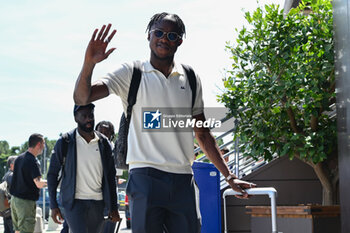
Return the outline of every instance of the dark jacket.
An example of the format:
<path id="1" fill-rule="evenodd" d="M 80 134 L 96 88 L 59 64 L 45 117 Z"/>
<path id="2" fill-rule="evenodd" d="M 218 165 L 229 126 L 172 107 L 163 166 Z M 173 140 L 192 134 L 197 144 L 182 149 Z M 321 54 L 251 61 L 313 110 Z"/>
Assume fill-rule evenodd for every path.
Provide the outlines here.
<path id="1" fill-rule="evenodd" d="M 110 211 L 118 209 L 117 204 L 116 185 L 115 178 L 116 174 L 113 157 L 112 156 L 112 148 L 107 138 L 95 130 L 100 139 L 98 141 L 103 169 L 103 175 L 102 186 L 103 198 L 105 205 Z M 67 156 L 66 156 L 63 174 L 61 182 L 60 195 L 62 206 L 65 208 L 71 209 L 74 203 L 76 179 L 77 158 L 76 143 L 76 129 L 75 129 L 68 133 L 68 139 Z M 64 139 L 61 137 L 56 143 L 53 153 L 50 160 L 50 164 L 47 177 L 50 200 L 50 209 L 58 208 L 58 204 L 56 199 L 57 189 L 59 183 L 58 179 L 63 159 L 62 145 Z"/>

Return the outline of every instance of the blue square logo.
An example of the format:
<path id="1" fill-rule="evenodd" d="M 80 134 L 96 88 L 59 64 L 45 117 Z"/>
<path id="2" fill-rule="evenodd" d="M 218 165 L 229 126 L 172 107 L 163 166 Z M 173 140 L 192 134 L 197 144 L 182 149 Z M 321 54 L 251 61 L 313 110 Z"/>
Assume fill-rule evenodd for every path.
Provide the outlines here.
<path id="1" fill-rule="evenodd" d="M 161 112 L 159 112 L 159 108 L 157 111 L 144 111 L 143 114 L 143 123 L 144 129 L 160 129 L 161 127 Z"/>

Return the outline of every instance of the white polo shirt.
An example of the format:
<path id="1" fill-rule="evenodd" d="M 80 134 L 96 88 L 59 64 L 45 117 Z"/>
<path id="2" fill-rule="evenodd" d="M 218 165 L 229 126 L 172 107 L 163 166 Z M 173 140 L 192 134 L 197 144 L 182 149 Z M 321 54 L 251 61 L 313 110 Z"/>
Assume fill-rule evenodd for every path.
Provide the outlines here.
<path id="1" fill-rule="evenodd" d="M 95 132 L 95 138 L 88 143 L 76 130 L 76 138 L 77 160 L 76 185 L 75 199 L 92 200 L 103 200 L 102 187 L 103 170 L 101 157 L 99 148 L 98 143 L 99 137 Z"/>
<path id="2" fill-rule="evenodd" d="M 194 157 L 194 141 L 193 132 L 147 132 L 143 131 L 142 107 L 157 108 L 186 108 L 191 109 L 192 105 L 192 91 L 190 87 L 189 82 L 181 65 L 176 63 L 168 79 L 159 71 L 154 68 L 149 61 L 142 62 L 142 76 L 137 96 L 137 100 L 132 110 L 132 116 L 129 130 L 127 162 L 129 165 L 129 169 L 147 167 L 151 167 L 168 172 L 176 173 L 189 174 L 193 172 L 191 167 Z M 123 64 L 121 67 L 101 79 L 103 83 L 107 85 L 110 94 L 113 93 L 121 97 L 124 110 L 126 113 L 128 93 L 133 71 L 133 64 Z M 203 113 L 203 108 L 202 92 L 201 83 L 199 77 L 197 75 L 197 92 L 192 114 L 193 116 Z"/>

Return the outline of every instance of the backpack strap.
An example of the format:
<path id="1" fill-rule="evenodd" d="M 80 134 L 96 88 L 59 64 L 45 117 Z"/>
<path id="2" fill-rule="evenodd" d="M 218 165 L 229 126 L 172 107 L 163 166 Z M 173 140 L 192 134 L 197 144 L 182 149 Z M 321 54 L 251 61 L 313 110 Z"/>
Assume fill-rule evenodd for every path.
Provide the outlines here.
<path id="1" fill-rule="evenodd" d="M 136 103 L 137 94 L 139 87 L 141 79 L 142 74 L 141 70 L 141 66 L 140 62 L 136 61 L 134 63 L 133 73 L 129 89 L 128 98 L 128 103 L 127 112 L 126 116 L 128 121 L 130 122 L 132 110 L 133 105 Z"/>
<path id="2" fill-rule="evenodd" d="M 192 91 L 192 107 L 193 109 L 194 105 L 196 97 L 197 84 L 196 80 L 196 76 L 193 69 L 190 66 L 182 64 L 183 68 L 185 71 L 187 77 L 189 81 L 190 87 Z"/>
<path id="3" fill-rule="evenodd" d="M 63 176 L 64 169 L 67 155 L 68 149 L 69 140 L 69 136 L 68 133 L 64 133 L 62 136 L 62 140 L 61 147 L 62 154 L 61 169 L 60 174 L 58 179 L 58 183 L 60 182 Z"/>
<path id="4" fill-rule="evenodd" d="M 104 147 L 110 147 L 110 145 L 109 140 L 106 138 L 107 137 L 98 131 L 96 130 L 94 131 L 101 140 Z"/>

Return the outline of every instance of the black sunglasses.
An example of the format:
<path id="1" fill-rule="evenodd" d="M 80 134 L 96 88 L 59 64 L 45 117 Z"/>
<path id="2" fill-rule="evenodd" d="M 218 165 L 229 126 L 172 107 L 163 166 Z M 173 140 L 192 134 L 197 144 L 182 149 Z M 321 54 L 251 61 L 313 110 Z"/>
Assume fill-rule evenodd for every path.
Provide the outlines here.
<path id="1" fill-rule="evenodd" d="M 151 32 L 153 32 L 156 37 L 160 39 L 164 37 L 166 35 L 169 41 L 173 42 L 177 41 L 177 40 L 182 38 L 178 33 L 174 32 L 165 32 L 159 29 L 155 29 L 150 31 Z"/>

